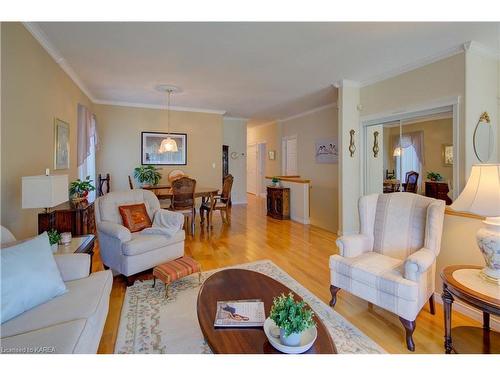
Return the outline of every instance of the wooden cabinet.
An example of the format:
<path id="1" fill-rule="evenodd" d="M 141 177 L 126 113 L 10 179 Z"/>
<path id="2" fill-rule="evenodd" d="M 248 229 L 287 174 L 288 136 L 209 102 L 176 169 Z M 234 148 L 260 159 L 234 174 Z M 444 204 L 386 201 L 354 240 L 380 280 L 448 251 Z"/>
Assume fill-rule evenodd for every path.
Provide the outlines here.
<path id="1" fill-rule="evenodd" d="M 50 229 L 55 229 L 59 232 L 71 232 L 73 236 L 81 235 L 94 234 L 95 228 L 94 201 L 86 201 L 88 200 L 77 203 L 67 202 L 55 207 L 50 213 L 40 213 L 38 216 L 38 232 L 41 233 Z"/>
<path id="2" fill-rule="evenodd" d="M 441 182 L 425 181 L 425 196 L 437 199 L 440 199 L 445 201 L 447 205 L 450 205 L 452 202 L 448 195 L 449 191 L 448 184 L 445 182 Z"/>
<path id="3" fill-rule="evenodd" d="M 290 219 L 290 189 L 282 187 L 275 187 L 267 186 L 267 215 L 276 219 Z"/>

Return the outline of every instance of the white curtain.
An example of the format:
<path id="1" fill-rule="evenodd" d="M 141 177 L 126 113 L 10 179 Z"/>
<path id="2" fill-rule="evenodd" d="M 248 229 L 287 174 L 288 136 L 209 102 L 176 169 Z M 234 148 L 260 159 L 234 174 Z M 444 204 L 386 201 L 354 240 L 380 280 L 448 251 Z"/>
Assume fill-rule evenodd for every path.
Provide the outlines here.
<path id="1" fill-rule="evenodd" d="M 396 158 L 396 176 L 401 182 L 405 182 L 406 173 L 412 171 L 419 173 L 418 185 L 421 192 L 421 188 L 423 179 L 422 172 L 422 167 L 424 164 L 424 156 L 423 133 L 422 131 L 416 131 L 418 132 L 402 133 L 401 140 L 399 135 L 393 137 L 392 143 L 393 155 L 399 154 Z M 400 153 L 395 152 L 400 147 Z"/>
<path id="2" fill-rule="evenodd" d="M 98 146 L 98 138 L 96 126 L 96 116 L 89 111 L 88 108 L 78 103 L 78 122 L 77 126 L 78 130 L 77 139 L 77 161 L 79 178 L 83 180 L 88 176 L 93 180 L 93 185 L 97 187 L 95 161 L 95 153 Z M 89 193 L 89 199 L 95 199 L 95 191 Z"/>

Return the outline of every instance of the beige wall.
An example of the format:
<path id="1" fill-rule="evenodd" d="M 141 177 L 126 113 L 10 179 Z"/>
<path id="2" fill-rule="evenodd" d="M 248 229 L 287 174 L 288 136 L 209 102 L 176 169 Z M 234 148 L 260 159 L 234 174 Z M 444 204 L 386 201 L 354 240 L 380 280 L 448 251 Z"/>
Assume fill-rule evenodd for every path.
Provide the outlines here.
<path id="1" fill-rule="evenodd" d="M 326 138 L 337 137 L 338 128 L 337 115 L 337 109 L 332 106 L 328 108 L 280 123 L 281 125 L 282 136 L 297 136 L 298 170 L 298 174 L 303 178 L 311 180 L 310 201 L 310 216 L 311 224 L 315 225 L 333 232 L 338 231 L 338 164 L 317 164 L 315 158 L 315 141 Z"/>
<path id="2" fill-rule="evenodd" d="M 422 131 L 424 140 L 424 164 L 422 167 L 422 175 L 418 177 L 422 185 L 426 178 L 427 172 L 431 171 L 440 173 L 443 177 L 443 181 L 448 181 L 453 182 L 453 170 L 452 166 L 444 166 L 442 160 L 442 144 L 453 144 L 453 123 L 452 119 L 441 119 L 403 125 L 403 133 Z M 395 170 L 395 158 L 393 157 L 392 140 L 392 136 L 399 136 L 399 127 L 392 127 L 384 130 L 384 137 L 387 132 L 388 142 L 384 143 L 385 153 L 388 157 L 388 170 Z"/>
<path id="3" fill-rule="evenodd" d="M 279 126 L 276 122 L 273 122 L 268 124 L 254 127 L 249 127 L 247 130 L 247 145 L 250 145 L 260 143 L 266 143 L 266 147 L 267 151 L 276 150 L 276 160 L 270 160 L 266 156 L 265 175 L 270 176 L 277 175 L 281 175 L 281 130 Z"/>
<path id="4" fill-rule="evenodd" d="M 247 127 L 247 119 L 241 119 L 223 118 L 223 144 L 229 146 L 229 173 L 233 175 L 234 178 L 232 191 L 231 195 L 233 204 L 247 203 L 246 186 L 246 159 Z M 231 157 L 231 153 L 235 152 L 239 155 L 235 158 Z"/>
<path id="5" fill-rule="evenodd" d="M 361 116 L 366 116 L 410 109 L 427 103 L 459 96 L 461 100 L 459 114 L 459 127 L 460 131 L 459 138 L 464 141 L 460 146 L 461 165 L 460 178 L 462 187 L 465 183 L 465 115 L 465 52 L 450 57 L 377 83 L 361 88 L 360 93 L 360 102 L 362 106 Z"/>
<path id="6" fill-rule="evenodd" d="M 44 174 L 46 168 L 52 169 L 54 165 L 54 119 L 58 118 L 70 123 L 70 169 L 52 172 L 58 174 L 68 174 L 70 180 L 77 177 L 76 148 L 77 103 L 81 103 L 91 107 L 90 101 L 43 48 L 20 23 L 1 23 L 1 64 L 2 74 L 1 87 L 2 91 L 1 136 L 1 198 L 2 224 L 12 230 L 17 237 L 22 238 L 36 234 L 37 230 L 37 209 L 21 209 L 21 176 Z"/>
<path id="7" fill-rule="evenodd" d="M 141 164 L 141 131 L 166 131 L 167 114 L 165 110 L 126 107 L 106 105 L 95 105 L 94 107 L 97 117 L 97 123 L 100 140 L 100 148 L 97 153 L 96 162 L 96 172 L 104 174 L 109 173 L 111 177 L 111 187 L 113 191 L 129 189 L 127 175 L 133 176 L 133 169 Z M 163 176 L 160 183 L 167 183 L 167 173 L 174 169 L 180 169 L 197 180 L 198 186 L 220 188 L 222 176 L 222 145 L 223 141 L 222 116 L 217 114 L 172 111 L 170 117 L 170 132 L 187 133 L 187 165 L 177 166 L 158 166 Z"/>

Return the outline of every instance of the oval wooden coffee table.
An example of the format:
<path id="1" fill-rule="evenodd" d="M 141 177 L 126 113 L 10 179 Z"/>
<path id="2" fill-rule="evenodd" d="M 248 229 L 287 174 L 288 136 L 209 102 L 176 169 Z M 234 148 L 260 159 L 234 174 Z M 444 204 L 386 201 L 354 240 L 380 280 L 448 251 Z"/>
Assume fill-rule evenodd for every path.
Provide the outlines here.
<path id="1" fill-rule="evenodd" d="M 261 299 L 264 303 L 266 317 L 269 316 L 269 312 L 272 305 L 273 298 L 283 293 L 287 294 L 291 290 L 277 281 L 267 276 L 257 272 L 240 269 L 229 269 L 215 273 L 204 282 L 198 294 L 197 307 L 197 313 L 200 326 L 204 336 L 212 351 L 217 354 L 265 354 L 280 353 L 271 346 L 262 328 L 214 328 L 217 301 L 251 299 Z M 338 352 L 324 324 L 315 316 L 318 334 L 315 344 L 305 353 L 312 354 L 334 354 Z M 294 296 L 299 300 L 299 296 Z"/>

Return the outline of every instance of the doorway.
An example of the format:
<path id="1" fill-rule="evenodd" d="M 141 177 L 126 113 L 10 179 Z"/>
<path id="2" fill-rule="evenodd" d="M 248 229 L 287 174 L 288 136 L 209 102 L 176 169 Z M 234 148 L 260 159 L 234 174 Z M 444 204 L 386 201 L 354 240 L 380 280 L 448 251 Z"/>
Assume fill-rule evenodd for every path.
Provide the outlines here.
<path id="1" fill-rule="evenodd" d="M 247 192 L 255 195 L 264 196 L 266 192 L 265 191 L 266 184 L 265 181 L 266 159 L 266 143 L 255 143 L 247 146 Z"/>

